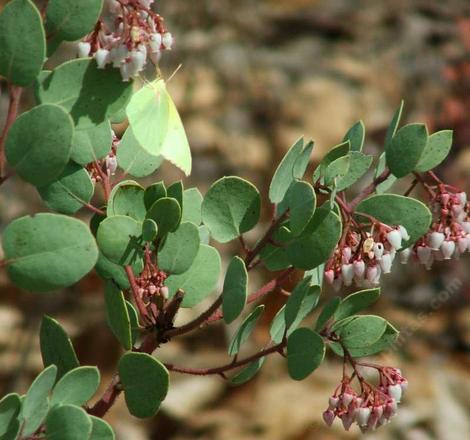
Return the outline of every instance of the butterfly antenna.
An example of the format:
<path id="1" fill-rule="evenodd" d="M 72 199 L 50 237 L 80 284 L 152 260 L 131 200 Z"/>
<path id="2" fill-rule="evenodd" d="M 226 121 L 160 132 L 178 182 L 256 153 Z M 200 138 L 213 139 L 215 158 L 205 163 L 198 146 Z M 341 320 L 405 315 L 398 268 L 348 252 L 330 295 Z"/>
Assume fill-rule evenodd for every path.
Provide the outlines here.
<path id="1" fill-rule="evenodd" d="M 176 74 L 180 69 L 182 66 L 182 64 L 179 64 L 177 68 L 175 70 L 170 76 L 166 82 L 167 82 L 167 83 L 171 81 L 171 80 Z"/>

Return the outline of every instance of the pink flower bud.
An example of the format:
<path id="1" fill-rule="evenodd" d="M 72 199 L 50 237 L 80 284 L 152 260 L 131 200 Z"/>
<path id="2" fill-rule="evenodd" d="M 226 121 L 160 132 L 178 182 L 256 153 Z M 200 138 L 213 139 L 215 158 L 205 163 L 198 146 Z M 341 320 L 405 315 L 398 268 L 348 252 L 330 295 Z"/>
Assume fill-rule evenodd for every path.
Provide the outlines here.
<path id="1" fill-rule="evenodd" d="M 432 258 L 432 252 L 430 247 L 426 246 L 418 246 L 417 249 L 417 255 L 419 260 L 421 264 L 427 264 L 429 260 L 433 259 Z"/>
<path id="2" fill-rule="evenodd" d="M 174 40 L 172 34 L 168 32 L 167 32 L 163 34 L 162 39 L 162 43 L 165 49 L 169 50 L 172 48 Z"/>
<path id="3" fill-rule="evenodd" d="M 455 204 L 453 205 L 452 206 L 452 211 L 454 215 L 458 215 L 462 213 L 464 209 L 462 205 L 460 204 Z"/>
<path id="4" fill-rule="evenodd" d="M 398 403 L 400 402 L 402 394 L 402 389 L 400 385 L 398 384 L 393 384 L 395 385 L 390 385 L 387 390 L 389 395 Z"/>
<path id="5" fill-rule="evenodd" d="M 467 194 L 465 192 L 461 192 L 457 194 L 457 196 L 459 200 L 462 205 L 466 205 L 467 201 Z"/>
<path id="6" fill-rule="evenodd" d="M 373 251 L 376 259 L 379 260 L 381 259 L 384 251 L 384 247 L 382 243 L 378 242 L 376 243 L 374 243 Z"/>
<path id="7" fill-rule="evenodd" d="M 363 278 L 364 277 L 365 269 L 365 262 L 362 260 L 356 260 L 355 262 L 354 260 L 353 267 L 354 275 L 359 279 Z"/>
<path id="8" fill-rule="evenodd" d="M 342 405 L 346 407 L 348 407 L 352 401 L 354 397 L 352 394 L 348 393 L 344 393 L 342 396 L 341 401 Z"/>
<path id="9" fill-rule="evenodd" d="M 99 69 L 104 69 L 109 60 L 108 58 L 109 54 L 109 52 L 107 49 L 99 48 L 95 54 L 95 56 L 96 62 Z"/>
<path id="10" fill-rule="evenodd" d="M 152 52 L 155 53 L 160 51 L 162 43 L 162 35 L 159 33 L 155 33 L 151 35 L 150 38 L 149 44 Z"/>
<path id="11" fill-rule="evenodd" d="M 393 398 L 392 401 L 386 404 L 384 411 L 384 415 L 389 419 L 395 415 L 397 411 L 397 403 Z"/>
<path id="12" fill-rule="evenodd" d="M 410 237 L 405 227 L 401 225 L 399 225 L 399 229 L 401 236 L 403 240 L 407 241 L 411 238 Z"/>
<path id="13" fill-rule="evenodd" d="M 352 264 L 343 264 L 341 268 L 342 276 L 345 286 L 350 286 L 354 277 L 354 273 L 353 266 Z"/>
<path id="14" fill-rule="evenodd" d="M 160 288 L 160 292 L 161 296 L 165 299 L 168 299 L 169 297 L 169 290 L 167 286 L 163 286 Z"/>
<path id="15" fill-rule="evenodd" d="M 84 57 L 88 57 L 90 53 L 91 47 L 90 43 L 86 42 L 79 42 L 77 46 L 77 51 L 78 57 L 82 58 Z"/>
<path id="16" fill-rule="evenodd" d="M 357 416 L 356 415 L 358 425 L 361 427 L 363 426 L 367 426 L 371 412 L 371 409 L 368 407 L 361 407 L 363 408 L 359 408 Z"/>
<path id="17" fill-rule="evenodd" d="M 456 242 L 447 240 L 442 243 L 440 250 L 441 250 L 445 260 L 447 260 L 451 258 L 454 253 L 455 249 L 455 243 Z"/>
<path id="18" fill-rule="evenodd" d="M 330 410 L 325 410 L 322 415 L 323 417 L 324 422 L 328 425 L 330 428 L 335 418 L 335 416 L 334 412 Z"/>
<path id="19" fill-rule="evenodd" d="M 467 237 L 460 237 L 458 240 L 458 249 L 460 253 L 464 253 L 467 250 L 468 246 L 468 242 Z"/>
<path id="20" fill-rule="evenodd" d="M 355 416 L 354 412 L 347 412 L 341 416 L 341 420 L 344 428 L 348 432 L 351 426 L 354 421 Z"/>
<path id="21" fill-rule="evenodd" d="M 429 235 L 428 239 L 428 243 L 432 250 L 438 250 L 441 246 L 445 239 L 445 235 L 440 232 L 434 231 Z"/>
<path id="22" fill-rule="evenodd" d="M 330 270 L 325 271 L 324 276 L 325 280 L 331 285 L 333 284 L 335 277 L 335 275 L 334 270 L 330 269 Z"/>
<path id="23" fill-rule="evenodd" d="M 387 233 L 387 239 L 391 246 L 396 249 L 400 249 L 401 248 L 402 236 L 401 232 L 398 230 L 393 230 Z"/>
<path id="24" fill-rule="evenodd" d="M 384 274 L 387 274 L 391 272 L 392 262 L 392 260 L 390 254 L 384 254 L 382 257 L 381 261 L 380 259 L 380 266 Z"/>
<path id="25" fill-rule="evenodd" d="M 339 399 L 338 397 L 331 396 L 329 399 L 329 409 L 331 410 L 335 409 L 338 405 Z"/>
<path id="26" fill-rule="evenodd" d="M 370 283 L 375 284 L 377 283 L 380 276 L 379 268 L 376 266 L 370 266 L 367 270 L 366 278 Z"/>
<path id="27" fill-rule="evenodd" d="M 403 249 L 399 254 L 401 264 L 407 264 L 411 255 L 411 249 L 409 248 L 405 248 L 407 249 Z"/>
<path id="28" fill-rule="evenodd" d="M 106 159 L 106 167 L 110 175 L 114 175 L 118 165 L 116 156 L 107 156 Z"/>
<path id="29" fill-rule="evenodd" d="M 468 221 L 464 222 L 462 222 L 461 225 L 464 230 L 467 234 L 470 234 L 470 222 Z"/>

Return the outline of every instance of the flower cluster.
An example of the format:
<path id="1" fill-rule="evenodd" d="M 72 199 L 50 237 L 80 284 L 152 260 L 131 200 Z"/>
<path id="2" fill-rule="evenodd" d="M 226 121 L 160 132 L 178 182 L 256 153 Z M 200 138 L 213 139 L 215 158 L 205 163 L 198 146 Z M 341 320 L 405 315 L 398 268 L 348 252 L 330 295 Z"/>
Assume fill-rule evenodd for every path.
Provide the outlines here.
<path id="1" fill-rule="evenodd" d="M 94 183 L 101 182 L 104 178 L 109 177 L 114 175 L 116 171 L 118 166 L 116 153 L 120 140 L 117 136 L 113 130 L 112 133 L 113 140 L 111 149 L 108 154 L 104 159 L 93 162 L 87 165 L 87 169 L 93 182 Z"/>
<path id="2" fill-rule="evenodd" d="M 166 300 L 169 294 L 168 287 L 164 286 L 164 283 L 167 277 L 166 273 L 159 270 L 157 266 L 151 261 L 150 254 L 146 253 L 146 262 L 143 270 L 140 276 L 135 278 L 137 288 L 137 292 L 145 304 L 152 303 L 156 297 L 160 297 Z"/>
<path id="3" fill-rule="evenodd" d="M 120 70 L 123 81 L 128 81 L 144 69 L 148 59 L 157 66 L 162 51 L 171 49 L 173 44 L 173 36 L 165 30 L 163 18 L 152 10 L 151 6 L 154 0 L 105 0 L 102 14 L 93 32 L 84 38 L 78 45 L 78 53 L 80 57 L 94 56 L 99 68 L 105 68 L 106 64 L 111 64 Z"/>
<path id="4" fill-rule="evenodd" d="M 468 200 L 465 192 L 452 192 L 447 185 L 439 185 L 436 192 L 433 197 L 432 206 L 434 221 L 429 232 L 416 243 L 412 249 L 408 249 L 403 252 L 405 260 L 411 255 L 428 269 L 430 269 L 434 261 L 447 260 L 453 258 L 459 258 L 462 253 L 470 252 L 470 222 L 469 213 L 470 209 Z"/>
<path id="5" fill-rule="evenodd" d="M 402 246 L 402 241 L 410 238 L 404 226 L 390 226 L 372 219 L 372 225 L 369 231 L 365 231 L 365 226 L 357 224 L 352 228 L 346 230 L 340 242 L 335 249 L 333 255 L 327 263 L 324 274 L 326 281 L 339 291 L 343 285 L 350 286 L 354 283 L 360 287 L 371 287 L 379 284 L 381 274 L 389 274 L 397 252 Z"/>
<path id="6" fill-rule="evenodd" d="M 361 376 L 357 375 L 361 388 L 360 394 L 351 387 L 351 382 L 352 378 L 346 377 L 338 387 L 335 392 L 329 399 L 329 403 L 328 407 L 323 414 L 323 420 L 330 427 L 337 416 L 341 420 L 344 428 L 347 432 L 355 421 L 363 433 L 377 428 L 390 422 L 391 418 L 395 415 L 403 393 L 406 389 L 408 385 L 408 381 L 403 377 L 399 369 L 391 367 L 384 367 L 364 364 L 364 366 L 368 366 L 377 370 L 379 374 L 379 382 L 378 386 L 374 386 L 366 382 Z"/>

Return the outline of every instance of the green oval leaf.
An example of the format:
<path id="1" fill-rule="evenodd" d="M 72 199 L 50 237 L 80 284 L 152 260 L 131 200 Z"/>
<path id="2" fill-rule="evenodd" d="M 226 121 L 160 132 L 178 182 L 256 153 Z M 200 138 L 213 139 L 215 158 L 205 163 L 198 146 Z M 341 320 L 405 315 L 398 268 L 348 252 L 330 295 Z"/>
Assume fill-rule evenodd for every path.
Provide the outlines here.
<path id="1" fill-rule="evenodd" d="M 203 197 L 200 192 L 197 188 L 190 188 L 185 190 L 183 194 L 183 204 L 182 202 L 183 209 L 181 222 L 191 222 L 196 225 L 200 225 L 202 220 L 202 213 L 201 215 Z"/>
<path id="2" fill-rule="evenodd" d="M 79 220 L 61 215 L 53 214 L 38 214 L 32 217 L 28 216 L 17 219 L 8 225 L 4 232 L 3 239 L 3 247 L 6 259 L 8 263 L 7 270 L 12 281 L 20 287 L 36 292 L 46 292 L 74 284 L 88 273 L 94 266 L 98 257 L 98 251 L 95 240 L 87 226 Z"/>
<path id="3" fill-rule="evenodd" d="M 57 369 L 55 365 L 50 365 L 38 375 L 29 388 L 23 401 L 21 415 L 21 419 L 23 424 L 22 431 L 22 436 L 26 437 L 34 433 L 39 427 L 48 413 L 49 407 L 49 401 L 48 397 L 56 379 Z"/>
<path id="4" fill-rule="evenodd" d="M 315 331 L 322 331 L 325 325 L 334 314 L 338 308 L 342 300 L 338 297 L 334 297 L 327 302 L 323 308 L 316 322 L 315 327 Z"/>
<path id="5" fill-rule="evenodd" d="M 61 107 L 54 105 L 40 105 L 18 117 L 9 131 L 5 148 L 6 155 L 8 162 L 23 179 L 37 186 L 43 186 L 58 178 L 68 163 L 70 155 L 73 132 L 73 123 L 69 116 Z"/>
<path id="6" fill-rule="evenodd" d="M 224 321 L 228 324 L 232 322 L 240 315 L 244 308 L 247 300 L 248 290 L 247 292 L 248 277 L 248 273 L 243 260 L 236 255 L 231 261 L 226 273 L 222 295 L 223 300 L 222 307 Z"/>
<path id="7" fill-rule="evenodd" d="M 83 409 L 72 405 L 61 405 L 53 408 L 48 415 L 46 421 L 46 432 L 48 440 L 79 440 L 88 439 L 92 431 L 92 421 Z"/>
<path id="8" fill-rule="evenodd" d="M 136 182 L 132 181 L 123 181 L 114 187 L 111 193 L 108 201 L 107 212 L 108 217 L 120 215 L 130 217 L 142 223 L 146 215 L 146 210 L 144 202 L 144 188 Z"/>
<path id="9" fill-rule="evenodd" d="M 40 13 L 32 1 L 28 0 L 13 0 L 5 5 L 0 14 L 0 75 L 5 77 L 14 84 L 20 86 L 27 86 L 31 84 L 39 74 L 45 59 L 46 51 L 45 33 L 43 27 Z"/>
<path id="10" fill-rule="evenodd" d="M 119 215 L 108 217 L 108 218 L 101 222 L 98 229 L 97 238 L 98 245 L 103 254 L 113 262 L 120 265 L 132 265 L 141 258 L 142 250 L 142 244 L 140 239 L 142 230 L 142 224 L 130 217 Z"/>
<path id="11" fill-rule="evenodd" d="M 312 269 L 326 261 L 340 239 L 342 226 L 340 218 L 335 212 L 330 210 L 325 204 L 321 208 L 317 209 L 312 219 L 305 229 L 301 236 L 300 236 L 287 245 L 286 251 L 292 264 L 298 268 L 306 270 Z"/>
<path id="12" fill-rule="evenodd" d="M 381 317 L 370 315 L 362 315 L 364 316 L 359 316 L 340 328 L 338 331 L 342 344 L 348 349 L 355 349 L 368 347 L 378 341 L 384 333 L 387 327 L 387 321 Z"/>
<path id="13" fill-rule="evenodd" d="M 386 162 L 391 172 L 398 178 L 403 177 L 413 171 L 417 165 L 426 146 L 428 139 L 427 127 L 423 124 L 408 124 L 398 130 L 388 146 L 386 148 Z"/>
<path id="14" fill-rule="evenodd" d="M 132 347 L 132 339 L 130 318 L 123 293 L 115 287 L 113 283 L 107 283 L 105 290 L 105 301 L 107 322 L 112 332 L 126 350 L 130 350 Z"/>
<path id="15" fill-rule="evenodd" d="M 335 320 L 340 320 L 352 315 L 366 308 L 370 305 L 374 303 L 379 298 L 380 294 L 380 289 L 376 288 L 377 289 L 369 289 L 356 292 L 350 295 L 343 299 L 334 314 Z"/>
<path id="16" fill-rule="evenodd" d="M 324 358 L 325 352 L 325 346 L 322 337 L 315 332 L 307 328 L 299 328 L 289 336 L 287 344 L 287 355 L 288 371 L 291 378 L 295 380 L 303 380 L 320 366 Z"/>
<path id="17" fill-rule="evenodd" d="M 147 210 L 151 208 L 154 203 L 158 200 L 167 196 L 166 188 L 163 181 L 149 185 L 145 190 L 144 196 L 144 200 L 145 206 Z"/>
<path id="18" fill-rule="evenodd" d="M 246 317 L 234 335 L 232 339 L 228 349 L 228 355 L 233 356 L 239 352 L 240 348 L 249 337 L 254 329 L 257 323 L 265 308 L 265 305 L 259 305 Z"/>
<path id="19" fill-rule="evenodd" d="M 151 242 L 155 240 L 157 236 L 158 232 L 158 226 L 154 220 L 150 219 L 145 219 L 142 226 L 142 239 L 147 242 Z"/>
<path id="20" fill-rule="evenodd" d="M 142 353 L 128 352 L 121 359 L 118 367 L 120 379 L 123 387 L 127 406 L 132 415 L 139 418 L 146 418 L 154 416 L 157 412 L 168 391 L 169 381 L 169 375 L 167 369 L 157 360 L 148 354 Z"/>
<path id="21" fill-rule="evenodd" d="M 57 383 L 54 388 L 51 399 L 51 406 L 67 404 L 82 406 L 91 399 L 97 390 L 100 380 L 100 373 L 96 367 L 83 366 L 85 367 L 79 367 L 66 373 Z"/>
<path id="22" fill-rule="evenodd" d="M 19 427 L 19 423 L 17 418 L 19 414 L 21 407 L 21 400 L 19 394 L 13 393 L 5 395 L 0 401 L 0 435 L 2 438 L 9 439 L 6 435 L 10 430 L 14 431 Z"/>
<path id="23" fill-rule="evenodd" d="M 421 202 L 413 198 L 392 194 L 381 194 L 379 195 L 374 195 L 364 200 L 356 206 L 356 211 L 368 214 L 376 218 L 380 221 L 388 225 L 395 226 L 401 225 L 405 227 L 411 238 L 404 247 L 408 247 L 425 234 L 431 226 L 432 216 L 428 208 Z"/>
<path id="24" fill-rule="evenodd" d="M 373 161 L 373 156 L 369 156 L 359 152 L 353 151 L 349 154 L 349 164 L 348 169 L 344 176 L 338 179 L 336 183 L 336 191 L 342 191 L 348 188 L 358 181 L 362 177 L 366 174 L 370 167 Z"/>
<path id="25" fill-rule="evenodd" d="M 132 94 L 132 82 L 123 82 L 119 70 L 109 66 L 105 69 L 98 69 L 94 60 L 87 58 L 68 61 L 62 64 L 42 79 L 37 86 L 37 97 L 40 102 L 60 105 L 70 112 L 77 129 L 89 129 L 104 122 L 112 115 L 116 113 L 126 105 Z"/>
<path id="26" fill-rule="evenodd" d="M 310 285 L 311 277 L 307 277 L 300 281 L 291 293 L 286 303 L 284 315 L 285 321 L 285 326 L 288 330 L 296 319 L 299 313 L 302 306 L 303 301 L 310 289 Z"/>
<path id="27" fill-rule="evenodd" d="M 316 196 L 312 186 L 308 182 L 298 181 L 293 183 L 286 194 L 286 198 L 282 205 L 289 208 L 289 224 L 291 232 L 296 236 L 301 234 L 313 216 L 316 208 Z"/>
<path id="28" fill-rule="evenodd" d="M 152 155 L 139 144 L 132 131 L 130 126 L 125 132 L 119 144 L 117 151 L 117 159 L 119 167 L 123 169 L 124 172 L 135 177 L 143 177 L 151 175 L 156 170 L 157 170 L 163 161 L 163 157 L 158 155 Z"/>
<path id="29" fill-rule="evenodd" d="M 253 228 L 259 220 L 261 202 L 259 193 L 255 186 L 243 179 L 236 177 L 224 177 L 213 184 L 205 196 L 202 206 L 202 216 L 204 224 L 209 228 L 214 239 L 222 243 L 230 241 L 247 231 Z"/>
<path id="30" fill-rule="evenodd" d="M 103 0 L 81 0 L 78 2 L 75 0 L 49 0 L 47 5 L 46 14 L 46 27 L 49 37 L 59 38 L 60 40 L 73 41 L 78 40 L 92 31 L 99 17 L 102 8 Z"/>
<path id="31" fill-rule="evenodd" d="M 343 142 L 348 141 L 350 142 L 350 147 L 352 152 L 361 152 L 364 144 L 365 136 L 365 128 L 364 124 L 362 120 L 360 120 L 353 125 L 348 131 L 344 137 Z"/>
<path id="32" fill-rule="evenodd" d="M 83 166 L 103 158 L 109 154 L 111 150 L 113 138 L 110 122 L 107 120 L 102 123 L 81 129 L 76 129 L 74 132 L 71 154 L 71 159 L 77 163 Z"/>
<path id="33" fill-rule="evenodd" d="M 385 147 L 386 147 L 390 145 L 392 139 L 396 133 L 400 122 L 403 111 L 404 106 L 404 102 L 405 101 L 401 100 L 400 104 L 396 111 L 395 112 L 393 117 L 387 130 L 385 138 Z"/>
<path id="34" fill-rule="evenodd" d="M 164 197 L 157 200 L 150 208 L 147 212 L 146 217 L 155 221 L 158 226 L 158 236 L 162 237 L 171 232 L 175 231 L 178 227 L 181 220 L 181 209 L 179 204 L 176 199 L 168 197 Z"/>
<path id="35" fill-rule="evenodd" d="M 158 260 L 159 268 L 168 273 L 176 274 L 180 274 L 188 270 L 193 263 L 199 251 L 200 241 L 199 232 L 197 226 L 192 223 L 181 223 L 177 230 L 173 233 L 169 233 L 165 241 L 158 254 Z"/>
<path id="36" fill-rule="evenodd" d="M 61 379 L 63 375 L 79 366 L 79 362 L 70 339 L 65 331 L 59 323 L 49 316 L 45 315 L 42 319 L 40 330 L 40 348 L 44 366 L 47 367 L 54 364 L 57 368 L 57 379 Z"/>
<path id="37" fill-rule="evenodd" d="M 453 130 L 444 130 L 431 134 L 428 139 L 427 143 L 423 151 L 420 159 L 415 169 L 417 172 L 423 172 L 431 170 L 441 164 L 448 155 L 452 146 L 453 134 Z"/>
<path id="38" fill-rule="evenodd" d="M 190 308 L 198 304 L 208 296 L 213 290 L 217 283 L 221 268 L 221 261 L 218 252 L 212 247 L 205 245 L 200 245 L 198 253 L 189 270 L 181 274 L 170 275 L 167 279 L 165 283 L 169 288 L 170 296 L 174 295 L 178 289 L 184 290 L 184 295 L 182 307 Z"/>
<path id="39" fill-rule="evenodd" d="M 234 385 L 240 385 L 245 383 L 252 379 L 257 373 L 261 368 L 265 361 L 265 357 L 262 357 L 254 361 L 249 364 L 230 379 L 230 383 Z"/>
<path id="40" fill-rule="evenodd" d="M 49 208 L 65 214 L 73 214 L 90 202 L 94 192 L 94 187 L 89 174 L 84 168 L 72 162 L 70 162 L 56 181 L 44 186 L 38 188 L 38 192 L 43 200 Z"/>
<path id="41" fill-rule="evenodd" d="M 293 171 L 297 160 L 301 157 L 304 146 L 304 140 L 302 136 L 295 142 L 288 151 L 278 166 L 273 176 L 269 190 L 269 198 L 272 203 L 280 203 L 284 198 L 287 191 L 294 180 L 294 175 Z"/>
<path id="42" fill-rule="evenodd" d="M 107 422 L 100 418 L 94 416 L 90 416 L 92 423 L 92 431 L 88 440 L 115 440 L 115 435 L 111 427 Z"/>

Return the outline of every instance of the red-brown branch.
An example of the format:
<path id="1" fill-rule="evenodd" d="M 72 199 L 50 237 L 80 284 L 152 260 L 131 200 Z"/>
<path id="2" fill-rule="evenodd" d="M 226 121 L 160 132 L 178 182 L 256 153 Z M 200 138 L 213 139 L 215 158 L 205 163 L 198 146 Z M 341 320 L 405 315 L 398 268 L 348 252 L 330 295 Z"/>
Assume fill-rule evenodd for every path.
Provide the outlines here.
<path id="1" fill-rule="evenodd" d="M 0 137 L 0 177 L 4 177 L 5 167 L 5 155 L 4 148 L 6 139 L 9 131 L 11 127 L 15 121 L 18 113 L 19 104 L 23 89 L 10 84 L 8 85 L 9 97 L 9 104 L 6 121 Z"/>

